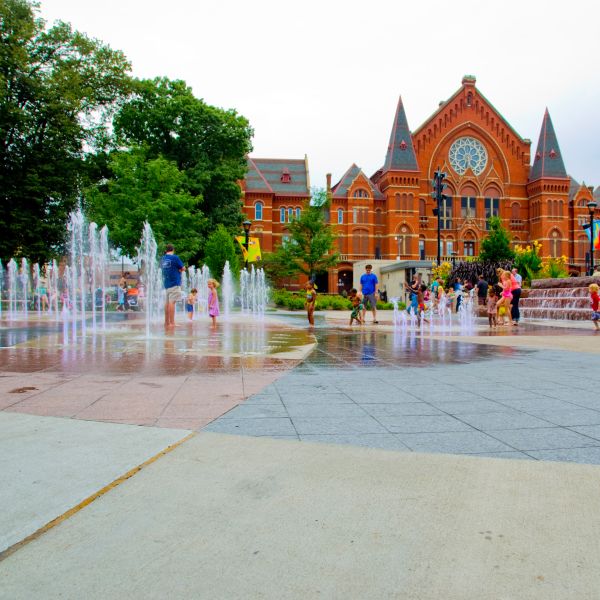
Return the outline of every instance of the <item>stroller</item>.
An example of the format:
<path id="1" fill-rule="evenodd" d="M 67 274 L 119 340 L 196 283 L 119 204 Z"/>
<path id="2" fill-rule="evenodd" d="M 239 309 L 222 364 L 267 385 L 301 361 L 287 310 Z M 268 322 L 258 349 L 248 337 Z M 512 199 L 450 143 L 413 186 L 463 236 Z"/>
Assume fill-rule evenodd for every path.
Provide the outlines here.
<path id="1" fill-rule="evenodd" d="M 139 290 L 136 288 L 130 288 L 126 290 L 125 303 L 125 310 L 130 310 L 137 311 L 141 309 L 138 302 Z"/>

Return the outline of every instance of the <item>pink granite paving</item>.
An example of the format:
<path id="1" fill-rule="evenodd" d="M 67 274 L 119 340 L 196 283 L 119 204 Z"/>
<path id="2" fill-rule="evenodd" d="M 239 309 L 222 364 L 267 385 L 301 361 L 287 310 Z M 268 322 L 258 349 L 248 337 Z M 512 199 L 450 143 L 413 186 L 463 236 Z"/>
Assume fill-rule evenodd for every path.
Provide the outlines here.
<path id="1" fill-rule="evenodd" d="M 75 347 L 63 347 L 59 331 L 45 337 L 35 337 L 24 344 L 0 349 L 0 411 L 149 426 L 198 430 L 236 406 L 274 381 L 298 363 L 300 359 L 280 358 L 268 354 L 268 347 L 282 343 L 281 327 L 265 326 L 261 329 L 251 324 L 225 329 L 216 334 L 195 326 L 178 328 L 175 336 L 149 342 L 129 339 L 108 336 L 92 342 L 86 340 Z M 304 331 L 290 330 L 290 340 L 284 340 L 282 345 L 296 343 L 303 347 L 312 340 Z M 244 354 L 245 349 L 253 354 Z"/>

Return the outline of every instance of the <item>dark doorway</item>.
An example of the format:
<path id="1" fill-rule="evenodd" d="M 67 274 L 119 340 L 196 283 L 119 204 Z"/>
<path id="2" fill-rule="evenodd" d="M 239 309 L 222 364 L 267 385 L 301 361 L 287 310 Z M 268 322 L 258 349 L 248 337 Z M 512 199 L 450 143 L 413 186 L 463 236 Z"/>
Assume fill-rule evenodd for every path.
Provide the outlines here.
<path id="1" fill-rule="evenodd" d="M 315 276 L 315 283 L 317 287 L 317 292 L 324 293 L 329 293 L 328 284 L 328 273 L 321 273 Z"/>
<path id="2" fill-rule="evenodd" d="M 350 270 L 346 270 L 338 272 L 338 286 L 337 293 L 341 294 L 344 292 L 348 292 L 352 289 L 353 277 L 353 272 Z"/>

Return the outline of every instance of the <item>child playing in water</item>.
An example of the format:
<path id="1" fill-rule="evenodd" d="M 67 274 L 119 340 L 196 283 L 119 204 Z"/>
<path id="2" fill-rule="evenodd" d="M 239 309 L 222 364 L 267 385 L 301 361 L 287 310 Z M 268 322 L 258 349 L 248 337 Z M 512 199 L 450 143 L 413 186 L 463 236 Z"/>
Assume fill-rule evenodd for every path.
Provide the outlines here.
<path id="1" fill-rule="evenodd" d="M 597 283 L 593 283 L 589 285 L 591 301 L 592 313 L 591 319 L 595 326 L 596 331 L 600 330 L 600 298 L 599 293 L 600 287 Z"/>
<path id="2" fill-rule="evenodd" d="M 417 292 L 417 316 L 420 323 L 421 317 L 425 322 L 430 323 L 424 316 L 426 311 L 425 296 L 427 292 L 427 286 L 422 283 Z"/>
<path id="3" fill-rule="evenodd" d="M 512 298 L 512 294 L 511 290 L 512 284 L 509 271 L 502 271 L 500 275 L 500 284 L 502 288 L 501 296 L 497 303 L 498 313 L 498 325 L 508 325 L 508 316 Z"/>
<path id="4" fill-rule="evenodd" d="M 487 305 L 487 310 L 489 325 L 489 327 L 494 328 L 497 324 L 497 308 L 498 296 L 497 296 L 493 286 L 489 286 L 488 290 Z"/>
<path id="5" fill-rule="evenodd" d="M 316 299 L 316 292 L 313 281 L 308 281 L 305 287 L 306 290 L 305 307 L 307 311 L 307 315 L 308 321 L 311 326 L 314 325 L 314 314 Z"/>
<path id="6" fill-rule="evenodd" d="M 188 319 L 191 321 L 193 318 L 194 310 L 194 306 L 197 301 L 198 290 L 195 288 L 193 288 L 188 295 L 186 301 L 186 311 L 188 315 Z"/>
<path id="7" fill-rule="evenodd" d="M 207 284 L 209 289 L 208 296 L 208 313 L 212 320 L 212 326 L 216 328 L 216 317 L 220 315 L 218 298 L 217 291 L 219 284 L 214 278 L 209 278 Z"/>
<path id="8" fill-rule="evenodd" d="M 362 300 L 359 295 L 356 289 L 352 288 L 349 293 L 349 298 L 352 304 L 352 310 L 349 325 L 351 326 L 355 319 L 358 325 L 363 323 L 361 315 L 363 308 Z"/>

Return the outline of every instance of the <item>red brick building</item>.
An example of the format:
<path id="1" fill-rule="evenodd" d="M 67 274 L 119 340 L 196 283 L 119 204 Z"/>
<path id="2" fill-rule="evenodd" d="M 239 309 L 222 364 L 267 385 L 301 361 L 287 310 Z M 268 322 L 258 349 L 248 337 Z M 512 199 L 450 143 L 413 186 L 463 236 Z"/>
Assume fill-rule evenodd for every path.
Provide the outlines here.
<path id="1" fill-rule="evenodd" d="M 441 253 L 444 260 L 478 255 L 481 241 L 487 234 L 487 218 L 499 214 L 515 245 L 539 240 L 544 256 L 567 256 L 572 269 L 584 271 L 589 243 L 581 225 L 589 221 L 588 202 L 595 198 L 593 188 L 577 182 L 568 176 L 549 112 L 545 112 L 535 155 L 531 155 L 531 140 L 521 137 L 476 87 L 474 77 L 464 76 L 461 87 L 418 128 L 411 132 L 401 99 L 398 104 L 383 166 L 369 177 L 354 163 L 333 187 L 329 175 L 327 185 L 331 193 L 330 221 L 337 226 L 341 263 L 329 274 L 328 289 L 336 292 L 339 279 L 351 282 L 353 263 L 358 260 L 435 260 L 437 253 L 437 217 L 433 216 L 434 201 L 431 196 L 433 173 L 438 167 L 447 174 L 447 200 L 441 210 Z M 244 213 L 254 222 L 253 231 L 261 236 L 265 251 L 269 251 L 285 236 L 286 224 L 309 196 L 308 166 L 306 160 L 249 159 L 249 170 L 244 185 Z"/>

